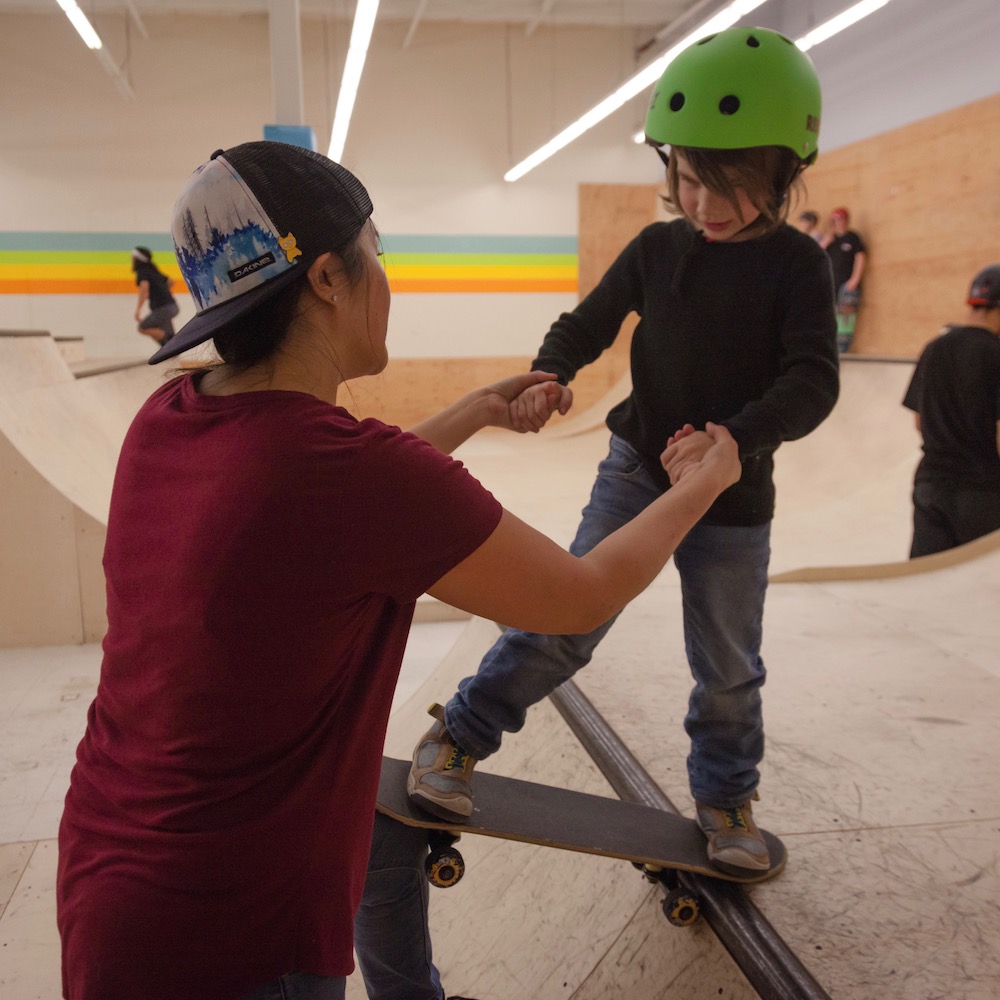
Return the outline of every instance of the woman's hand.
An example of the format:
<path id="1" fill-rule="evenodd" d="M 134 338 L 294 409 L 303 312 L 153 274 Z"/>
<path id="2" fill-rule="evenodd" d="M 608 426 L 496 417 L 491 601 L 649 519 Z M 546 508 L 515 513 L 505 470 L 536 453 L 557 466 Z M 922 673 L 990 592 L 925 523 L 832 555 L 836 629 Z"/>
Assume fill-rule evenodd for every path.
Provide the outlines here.
<path id="1" fill-rule="evenodd" d="M 738 455 L 738 446 L 726 428 L 709 422 L 704 431 L 698 431 L 688 423 L 668 439 L 667 447 L 661 455 L 661 463 L 670 478 L 671 485 L 675 485 L 686 477 L 700 471 L 717 477 L 720 484 L 720 491 L 739 481 L 742 470 Z"/>

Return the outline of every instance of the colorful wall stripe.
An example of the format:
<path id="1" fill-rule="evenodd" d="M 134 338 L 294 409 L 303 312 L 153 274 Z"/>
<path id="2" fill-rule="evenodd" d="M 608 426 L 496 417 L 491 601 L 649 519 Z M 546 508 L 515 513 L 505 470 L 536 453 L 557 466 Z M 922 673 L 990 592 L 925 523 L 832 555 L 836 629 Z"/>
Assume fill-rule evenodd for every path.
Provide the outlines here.
<path id="1" fill-rule="evenodd" d="M 383 235 L 384 262 L 393 293 L 501 293 L 576 292 L 578 279 L 577 238 L 556 236 L 455 236 Z M 0 232 L 0 295 L 40 295 L 135 294 L 135 286 L 128 263 L 132 246 L 149 246 L 160 269 L 175 279 L 175 291 L 185 291 L 173 254 L 169 236 L 162 233 L 98 233 Z"/>

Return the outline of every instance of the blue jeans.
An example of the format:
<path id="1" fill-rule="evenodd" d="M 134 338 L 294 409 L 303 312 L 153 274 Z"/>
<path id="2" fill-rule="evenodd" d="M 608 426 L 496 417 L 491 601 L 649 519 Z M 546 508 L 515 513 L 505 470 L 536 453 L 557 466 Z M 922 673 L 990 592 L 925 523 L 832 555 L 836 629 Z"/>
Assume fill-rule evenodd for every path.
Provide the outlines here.
<path id="1" fill-rule="evenodd" d="M 345 997 L 346 981 L 344 977 L 329 977 L 303 973 L 291 973 L 244 997 L 243 1000 L 341 1000 Z"/>
<path id="2" fill-rule="evenodd" d="M 354 925 L 355 949 L 370 1000 L 442 1000 L 443 994 L 439 974 L 432 961 L 431 939 L 427 923 L 429 886 L 423 865 L 428 853 L 427 831 L 409 827 L 377 813 L 370 859 L 363 897 Z"/>
<path id="3" fill-rule="evenodd" d="M 686 654 L 695 683 L 684 724 L 691 743 L 687 769 L 694 799 L 723 809 L 747 801 L 757 788 L 764 743 L 760 689 L 766 677 L 760 651 L 769 554 L 770 523 L 747 528 L 696 524 L 677 548 L 673 557 L 681 580 Z M 476 758 L 483 759 L 499 748 L 503 732 L 517 732 L 523 727 L 527 708 L 545 697 L 589 662 L 596 647 L 615 621 L 611 619 L 593 632 L 581 635 L 550 636 L 507 629 L 484 657 L 476 675 L 464 679 L 446 709 L 446 725 L 456 741 Z M 632 519 L 662 493 L 629 444 L 612 435 L 609 453 L 601 465 L 570 552 L 582 556 L 615 530 Z"/>
<path id="4" fill-rule="evenodd" d="M 354 933 L 358 962 L 370 1000 L 442 1000 L 443 994 L 439 974 L 432 961 L 428 917 L 428 883 L 423 870 L 428 848 L 426 831 L 406 826 L 380 814 L 376 814 L 369 865 L 362 901 L 355 920 Z M 242 999 L 245 1000 L 342 1000 L 345 994 L 345 979 L 293 972 Z"/>

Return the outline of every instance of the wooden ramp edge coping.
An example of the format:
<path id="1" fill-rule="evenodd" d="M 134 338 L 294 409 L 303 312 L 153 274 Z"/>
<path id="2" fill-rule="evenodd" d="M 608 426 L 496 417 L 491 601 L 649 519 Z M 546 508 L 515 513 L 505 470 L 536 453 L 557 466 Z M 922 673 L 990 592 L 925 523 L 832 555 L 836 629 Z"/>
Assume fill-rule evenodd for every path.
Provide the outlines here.
<path id="1" fill-rule="evenodd" d="M 769 577 L 769 583 L 830 582 L 839 581 L 884 579 L 918 575 L 967 563 L 1000 548 L 1000 531 L 996 531 L 968 543 L 949 550 L 908 560 L 877 564 L 816 567 L 803 567 L 775 574 Z"/>
<path id="2" fill-rule="evenodd" d="M 109 359 L 105 360 L 95 359 L 91 361 L 76 362 L 69 365 L 75 379 L 80 379 L 140 367 L 147 366 L 147 358 L 139 359 Z"/>

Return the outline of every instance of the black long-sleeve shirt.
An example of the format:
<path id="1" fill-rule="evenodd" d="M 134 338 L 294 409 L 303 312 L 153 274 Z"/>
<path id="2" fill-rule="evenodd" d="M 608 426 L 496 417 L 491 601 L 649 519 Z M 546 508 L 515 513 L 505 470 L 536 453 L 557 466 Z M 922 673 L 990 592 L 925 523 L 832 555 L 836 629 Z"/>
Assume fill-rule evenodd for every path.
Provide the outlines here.
<path id="1" fill-rule="evenodd" d="M 773 453 L 782 441 L 803 437 L 817 427 L 833 409 L 839 389 L 833 286 L 828 256 L 811 238 L 784 224 L 769 235 L 741 243 L 707 241 L 684 220 L 647 226 L 622 252 L 592 292 L 571 312 L 562 314 L 547 334 L 532 368 L 556 373 L 566 383 L 614 342 L 624 318 L 634 310 L 640 317 L 631 345 L 632 393 L 606 417 L 609 428 L 633 446 L 664 491 L 670 484 L 658 460 L 669 436 L 688 422 L 701 430 L 708 420 L 726 426 L 738 443 L 744 470 L 740 482 L 723 493 L 705 516 L 707 524 L 758 526 L 774 516 Z"/>

